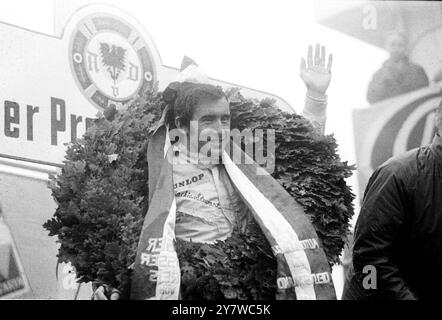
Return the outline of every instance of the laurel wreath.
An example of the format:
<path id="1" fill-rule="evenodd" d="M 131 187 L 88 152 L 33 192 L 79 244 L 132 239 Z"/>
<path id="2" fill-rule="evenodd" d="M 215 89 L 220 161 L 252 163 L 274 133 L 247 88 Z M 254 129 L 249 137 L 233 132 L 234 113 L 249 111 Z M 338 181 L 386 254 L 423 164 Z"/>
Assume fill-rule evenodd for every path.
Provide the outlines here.
<path id="1" fill-rule="evenodd" d="M 108 110 L 95 120 L 94 124 L 81 139 L 68 145 L 61 174 L 50 177 L 49 187 L 57 204 L 55 215 L 44 224 L 50 236 L 57 236 L 60 247 L 57 255 L 60 262 L 70 262 L 75 268 L 79 282 L 99 281 L 120 289 L 123 298 L 129 296 L 131 271 L 130 267 L 134 261 L 147 203 L 148 185 L 148 171 L 146 154 L 149 138 L 165 106 L 161 93 L 153 90 L 136 97 L 125 111 Z M 314 225 L 330 264 L 339 263 L 339 258 L 349 231 L 349 222 L 354 212 L 352 203 L 354 196 L 345 181 L 352 173 L 353 167 L 342 161 L 336 151 L 337 145 L 333 136 L 319 136 L 313 129 L 309 122 L 300 116 L 280 111 L 272 100 L 266 99 L 260 101 L 245 98 L 236 90 L 230 91 L 232 128 L 245 129 L 274 129 L 276 134 L 276 158 L 275 169 L 272 175 L 302 206 Z M 251 225 L 246 233 L 235 233 L 224 242 L 211 245 L 177 242 L 177 247 L 182 275 L 182 298 L 187 299 L 257 299 L 274 297 L 276 265 L 267 242 L 261 231 Z"/>

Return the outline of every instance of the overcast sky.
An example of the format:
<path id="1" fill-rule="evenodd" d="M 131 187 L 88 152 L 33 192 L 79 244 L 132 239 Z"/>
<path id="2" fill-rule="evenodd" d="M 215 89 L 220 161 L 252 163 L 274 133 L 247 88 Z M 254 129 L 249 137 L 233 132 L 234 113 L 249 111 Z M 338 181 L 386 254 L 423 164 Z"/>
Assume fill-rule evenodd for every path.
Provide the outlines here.
<path id="1" fill-rule="evenodd" d="M 387 56 L 385 51 L 320 25 L 315 19 L 312 1 L 274 0 L 226 0 L 218 1 L 188 0 L 184 1 L 172 0 L 151 1 L 131 0 L 102 0 L 98 2 L 112 4 L 130 13 L 141 22 L 154 41 L 165 65 L 179 67 L 184 54 L 192 57 L 205 71 L 211 77 L 273 93 L 288 101 L 299 113 L 303 108 L 305 88 L 299 76 L 299 63 L 301 56 L 305 56 L 308 44 L 319 42 L 325 45 L 328 51 L 334 54 L 332 82 L 328 92 L 329 99 L 327 133 L 334 133 L 338 141 L 342 158 L 355 163 L 354 146 L 351 121 L 351 109 L 368 106 L 365 100 L 366 87 L 371 76 Z M 0 21 L 9 23 L 54 36 L 54 16 L 59 8 L 77 3 L 82 4 L 95 2 L 80 0 L 13 0 L 0 2 Z M 356 187 L 355 178 L 348 181 Z"/>

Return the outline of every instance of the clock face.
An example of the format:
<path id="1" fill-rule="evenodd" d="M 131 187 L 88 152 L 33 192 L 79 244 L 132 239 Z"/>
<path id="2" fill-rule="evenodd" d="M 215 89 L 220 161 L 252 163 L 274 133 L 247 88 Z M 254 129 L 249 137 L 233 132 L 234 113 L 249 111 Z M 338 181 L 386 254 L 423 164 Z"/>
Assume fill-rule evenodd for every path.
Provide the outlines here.
<path id="1" fill-rule="evenodd" d="M 128 24 L 120 19 L 111 15 L 96 14 L 82 19 L 73 33 L 70 45 L 70 63 L 77 83 L 85 96 L 96 106 L 100 109 L 105 109 L 113 104 L 119 109 L 136 95 L 151 88 L 155 82 L 155 72 L 153 60 L 148 48 L 140 33 Z"/>

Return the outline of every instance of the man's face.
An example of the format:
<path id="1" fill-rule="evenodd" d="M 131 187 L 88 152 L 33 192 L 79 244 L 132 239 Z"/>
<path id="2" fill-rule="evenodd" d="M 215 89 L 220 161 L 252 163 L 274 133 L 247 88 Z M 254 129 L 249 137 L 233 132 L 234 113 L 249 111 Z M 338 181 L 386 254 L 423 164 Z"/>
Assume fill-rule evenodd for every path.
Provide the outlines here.
<path id="1" fill-rule="evenodd" d="M 388 38 L 387 43 L 387 50 L 389 51 L 391 59 L 395 60 L 399 60 L 405 57 L 406 57 L 406 41 L 402 35 L 398 34 L 393 34 Z"/>
<path id="2" fill-rule="evenodd" d="M 190 124 L 191 128 L 193 126 L 193 132 L 195 132 L 195 126 L 198 126 L 198 150 L 199 152 L 204 145 L 206 150 L 209 145 L 212 151 L 220 155 L 228 142 L 229 142 L 230 132 L 230 117 L 229 102 L 224 98 L 220 99 L 215 101 L 211 100 L 203 101 L 193 109 L 193 112 Z M 218 137 L 218 141 L 207 142 L 207 140 L 200 141 L 200 137 L 208 136 L 209 135 L 215 135 Z"/>

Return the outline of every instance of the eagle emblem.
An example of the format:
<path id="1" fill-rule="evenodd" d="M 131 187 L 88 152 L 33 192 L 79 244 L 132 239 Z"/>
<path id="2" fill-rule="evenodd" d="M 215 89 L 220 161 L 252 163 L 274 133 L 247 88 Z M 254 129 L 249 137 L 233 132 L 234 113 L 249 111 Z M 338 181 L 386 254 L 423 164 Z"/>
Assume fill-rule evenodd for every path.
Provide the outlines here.
<path id="1" fill-rule="evenodd" d="M 156 82 L 155 67 L 156 66 L 146 42 L 141 33 L 126 22 L 106 13 L 94 13 L 86 16 L 77 23 L 76 30 L 72 35 L 69 47 L 71 57 L 70 62 L 74 77 L 80 90 L 87 99 L 101 111 L 111 107 L 118 110 L 123 108 L 136 95 L 152 88 Z"/>
<path id="2" fill-rule="evenodd" d="M 100 45 L 100 52 L 103 66 L 105 66 L 106 70 L 113 81 L 115 85 L 121 74 L 125 71 L 126 67 L 126 50 L 122 47 L 111 44 L 101 42 Z"/>

